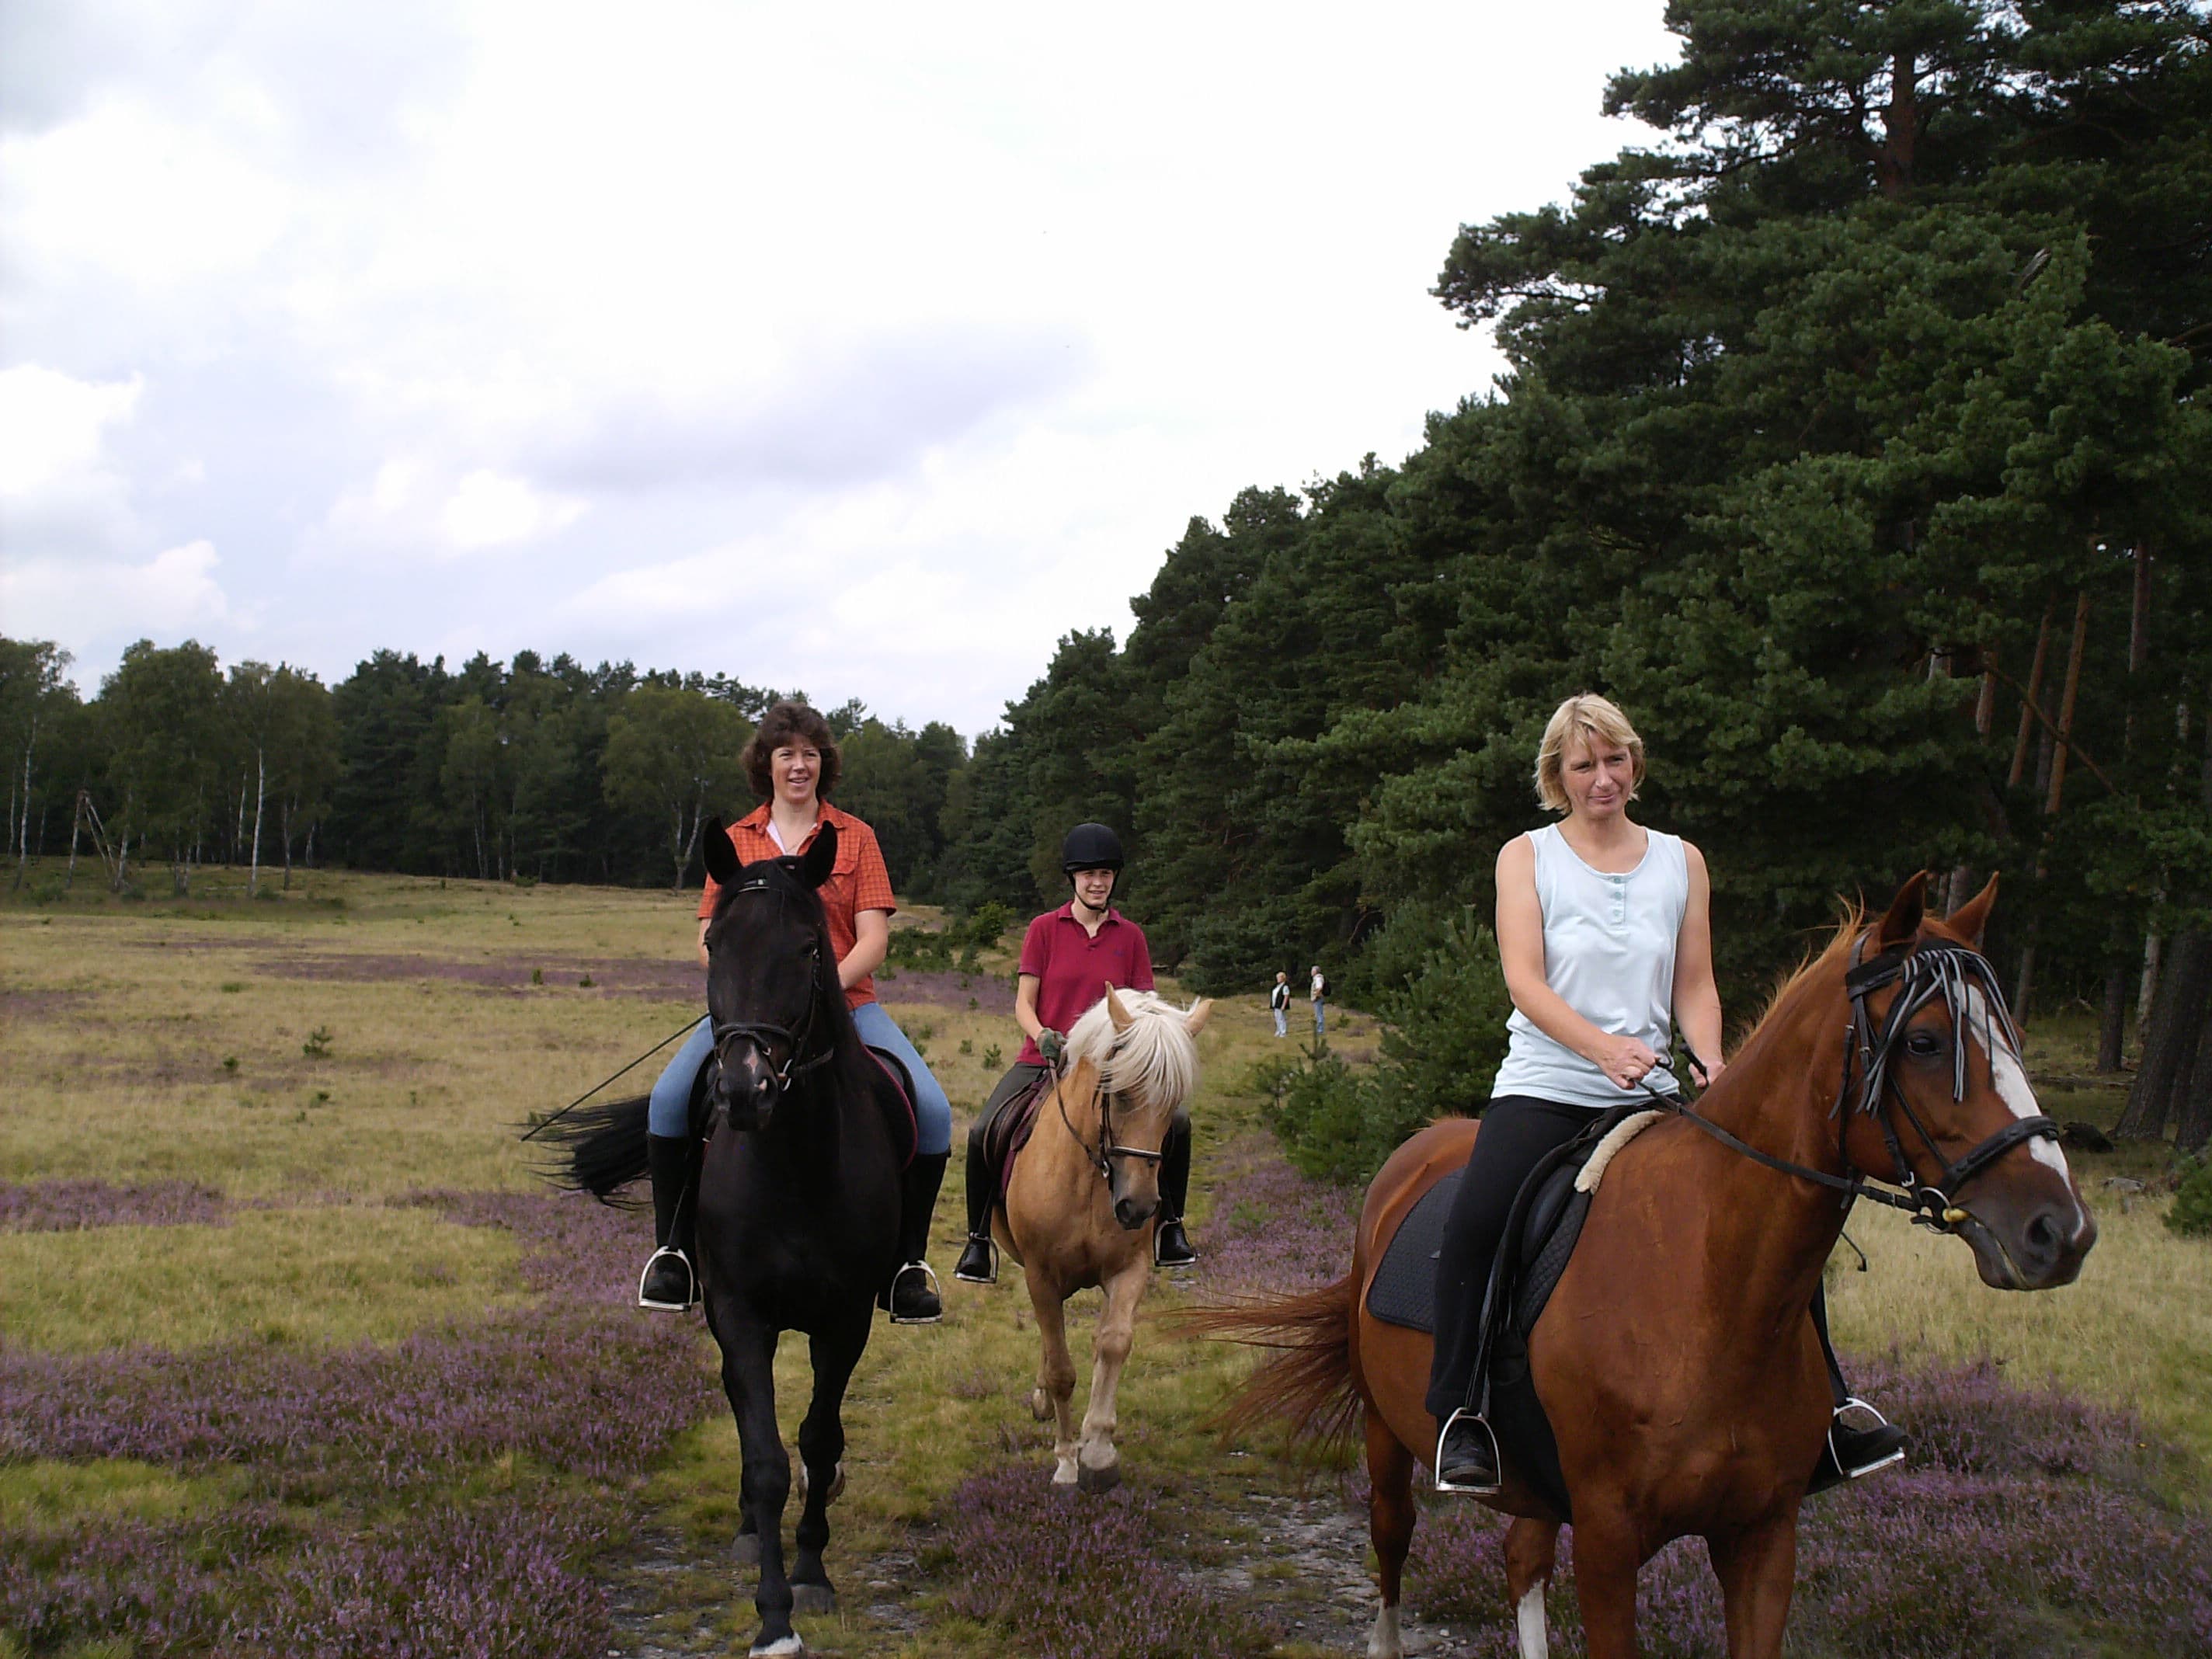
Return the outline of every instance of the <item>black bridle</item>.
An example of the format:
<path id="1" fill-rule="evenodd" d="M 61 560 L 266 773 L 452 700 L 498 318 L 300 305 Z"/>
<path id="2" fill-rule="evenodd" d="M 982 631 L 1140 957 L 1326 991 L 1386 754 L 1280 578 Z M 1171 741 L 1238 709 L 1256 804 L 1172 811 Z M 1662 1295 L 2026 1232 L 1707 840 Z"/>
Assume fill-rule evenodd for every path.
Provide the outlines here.
<path id="1" fill-rule="evenodd" d="M 2014 1147 L 2033 1139 L 2059 1139 L 2059 1126 L 2046 1114 L 2014 1120 L 1954 1161 L 1945 1158 L 1930 1132 L 1890 1076 L 1891 1061 L 1912 1017 L 1940 995 L 1950 1014 L 1953 1028 L 1953 1099 L 1963 1100 L 1967 1082 L 1966 1040 L 1972 1031 L 1972 993 L 1983 998 L 1979 1035 L 1993 1074 L 1999 1038 L 2018 1054 L 2022 1043 L 1989 961 L 1970 946 L 1943 941 L 1886 952 L 1862 963 L 1864 935 L 1854 943 L 1844 984 L 1852 1014 L 1846 1027 L 1841 1081 L 1830 1116 L 1846 1125 L 1851 1113 L 1869 1115 L 1880 1127 L 1897 1170 L 1890 1179 L 1904 1194 L 1870 1184 L 1838 1146 L 1847 1173 L 1843 1177 L 1778 1158 L 1753 1146 L 1678 1102 L 1647 1089 L 1661 1104 L 1735 1150 L 1771 1169 L 1911 1213 L 1917 1223 L 1948 1233 L 1972 1218 L 1954 1196 L 1964 1184 Z M 1941 1170 L 1935 1182 L 1920 1182 L 1885 1104 L 1893 1101 Z M 1893 983 L 1900 988 L 1887 1014 L 1877 1023 L 1866 1005 L 1869 995 Z"/>
<path id="2" fill-rule="evenodd" d="M 1128 1146 L 1115 1142 L 1113 1131 L 1113 1103 L 1121 1092 L 1104 1088 L 1105 1066 L 1102 1062 L 1098 1068 L 1100 1085 L 1093 1093 L 1099 1114 L 1098 1141 L 1095 1146 L 1077 1130 L 1068 1116 L 1064 1090 L 1058 1086 L 1066 1074 L 1056 1061 L 1052 1067 L 1054 1085 L 1054 1096 L 1062 1122 L 1102 1178 L 1111 1184 L 1114 1170 L 1113 1160 L 1117 1158 L 1133 1158 L 1157 1166 L 1164 1161 L 1164 1152 Z"/>
<path id="3" fill-rule="evenodd" d="M 811 1055 L 801 1056 L 816 1026 L 822 999 L 817 983 L 821 945 L 818 937 L 811 939 L 804 953 L 805 979 L 811 990 L 805 1011 L 794 1024 L 787 1025 L 762 1021 L 725 1021 L 710 1018 L 714 1054 L 718 1064 L 725 1064 L 726 1045 L 733 1042 L 748 1042 L 758 1052 L 780 1091 L 787 1091 L 793 1079 L 817 1069 L 835 1058 L 834 1037 Z M 766 878 L 757 877 L 733 889 L 730 899 L 756 892 L 779 891 Z M 775 1055 L 777 1043 L 784 1048 L 784 1059 L 779 1067 Z"/>

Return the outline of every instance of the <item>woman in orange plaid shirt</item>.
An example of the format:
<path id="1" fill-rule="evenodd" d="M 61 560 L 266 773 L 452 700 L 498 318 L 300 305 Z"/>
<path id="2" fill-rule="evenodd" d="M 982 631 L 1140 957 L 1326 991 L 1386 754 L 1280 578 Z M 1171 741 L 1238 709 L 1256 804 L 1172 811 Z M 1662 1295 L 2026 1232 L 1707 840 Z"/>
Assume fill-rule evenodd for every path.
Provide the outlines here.
<path id="1" fill-rule="evenodd" d="M 826 803 L 842 770 L 839 751 L 826 720 L 805 704 L 785 701 L 769 709 L 743 756 L 748 778 L 764 803 L 727 830 L 741 862 L 802 854 L 823 822 L 836 826 L 837 849 L 832 874 L 819 890 L 847 1001 L 864 1042 L 896 1056 L 912 1081 L 918 1144 L 902 1182 L 899 1267 L 884 1303 L 895 1322 L 931 1322 L 941 1316 L 941 1301 L 925 1255 L 932 1213 L 951 1149 L 949 1100 L 916 1049 L 875 998 L 872 974 L 886 955 L 895 896 L 874 833 L 865 822 Z M 710 1021 L 703 1018 L 657 1080 L 651 1095 L 647 1152 L 654 1198 L 656 1249 L 640 1282 L 640 1306 L 683 1310 L 698 1299 L 690 1224 L 696 1146 L 688 1115 L 695 1083 L 713 1048 Z M 713 911 L 717 884 L 708 878 L 700 906 L 699 956 L 704 966 L 706 921 Z"/>

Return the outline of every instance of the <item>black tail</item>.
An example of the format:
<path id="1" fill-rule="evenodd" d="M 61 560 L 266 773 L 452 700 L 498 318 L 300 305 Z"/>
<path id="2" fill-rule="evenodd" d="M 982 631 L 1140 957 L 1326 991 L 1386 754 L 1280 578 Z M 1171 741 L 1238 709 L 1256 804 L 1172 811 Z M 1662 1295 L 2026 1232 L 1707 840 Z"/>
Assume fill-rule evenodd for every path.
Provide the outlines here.
<path id="1" fill-rule="evenodd" d="M 588 1193 L 607 1204 L 626 1208 L 644 1208 L 643 1199 L 616 1196 L 619 1188 L 647 1174 L 648 1095 L 574 1109 L 556 1118 L 533 1120 L 525 1133 L 554 1153 L 553 1160 L 538 1167 L 538 1175 L 562 1189 Z"/>

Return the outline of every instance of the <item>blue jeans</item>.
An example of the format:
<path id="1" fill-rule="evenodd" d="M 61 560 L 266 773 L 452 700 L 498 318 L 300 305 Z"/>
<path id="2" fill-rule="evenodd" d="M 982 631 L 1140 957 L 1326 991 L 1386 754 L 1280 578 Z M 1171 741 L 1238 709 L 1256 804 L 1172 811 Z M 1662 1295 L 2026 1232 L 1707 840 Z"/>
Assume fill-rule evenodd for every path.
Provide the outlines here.
<path id="1" fill-rule="evenodd" d="M 1313 1002 L 1314 1020 L 1316 1034 L 1325 1034 L 1325 1005 L 1322 1000 L 1316 999 Z"/>
<path id="2" fill-rule="evenodd" d="M 871 1001 L 853 1012 L 863 1042 L 896 1054 L 906 1066 L 914 1083 L 919 1156 L 931 1156 L 950 1152 L 951 1115 L 948 1098 L 916 1049 L 879 1003 Z M 713 1050 L 711 1019 L 702 1018 L 670 1060 L 651 1090 L 647 1126 L 653 1134 L 675 1138 L 689 1134 L 689 1103 L 697 1076 Z"/>

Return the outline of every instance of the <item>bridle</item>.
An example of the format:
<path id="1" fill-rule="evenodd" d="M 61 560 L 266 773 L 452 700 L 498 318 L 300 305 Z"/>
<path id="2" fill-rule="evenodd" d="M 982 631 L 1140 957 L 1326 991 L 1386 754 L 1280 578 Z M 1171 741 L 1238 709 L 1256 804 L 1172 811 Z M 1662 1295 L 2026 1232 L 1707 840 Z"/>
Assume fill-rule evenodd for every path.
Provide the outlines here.
<path id="1" fill-rule="evenodd" d="M 1113 1160 L 1118 1158 L 1136 1159 L 1157 1167 L 1163 1162 L 1164 1152 L 1124 1146 L 1115 1141 L 1113 1129 L 1113 1103 L 1122 1092 L 1104 1088 L 1104 1066 L 1099 1066 L 1100 1085 L 1093 1093 L 1099 1113 L 1098 1139 L 1095 1146 L 1076 1128 L 1068 1116 L 1064 1090 L 1058 1086 L 1066 1075 L 1057 1062 L 1054 1066 L 1054 1097 L 1064 1125 L 1100 1176 L 1111 1185 L 1114 1170 Z"/>
<path id="2" fill-rule="evenodd" d="M 1953 1099 L 1963 1101 L 1966 1083 L 1966 1038 L 1972 1033 L 1972 993 L 1982 997 L 1980 1038 L 1992 1068 L 2000 1036 L 2018 1054 L 2022 1042 L 1989 961 L 1969 946 L 1944 941 L 1888 951 L 1862 962 L 1866 936 L 1855 940 L 1844 982 L 1851 1012 L 1844 1031 L 1842 1078 L 1830 1117 L 1845 1124 L 1854 1112 L 1872 1116 L 1882 1133 L 1897 1172 L 1888 1178 L 1903 1194 L 1870 1184 L 1843 1153 L 1846 1174 L 1841 1177 L 1772 1157 L 1678 1103 L 1647 1089 L 1664 1106 L 1740 1152 L 1768 1167 L 1844 1193 L 1912 1213 L 1917 1224 L 1949 1233 L 1972 1218 L 1954 1197 L 1963 1185 L 2017 1146 L 2035 1139 L 2058 1139 L 2060 1126 L 2046 1114 L 2014 1120 L 1954 1161 L 1945 1158 L 1933 1135 L 1889 1074 L 1892 1060 L 1912 1017 L 1940 995 L 1948 1010 L 1953 1024 Z M 1920 1182 L 1885 1104 L 1893 1101 L 1941 1171 L 1934 1182 Z M 1867 1006 L 1869 995 L 1893 983 L 1899 989 L 1887 1014 L 1878 1023 Z"/>
<path id="3" fill-rule="evenodd" d="M 834 1039 L 812 1054 L 800 1058 L 816 1026 L 821 1000 L 816 981 L 819 964 L 820 940 L 811 939 L 804 953 L 805 978 L 811 991 L 803 1015 L 791 1026 L 763 1021 L 726 1021 L 710 1018 L 714 1054 L 718 1063 L 725 1063 L 726 1045 L 733 1042 L 748 1042 L 757 1050 L 780 1091 L 788 1091 L 793 1079 L 821 1067 L 835 1057 Z M 746 894 L 777 890 L 767 878 L 757 876 L 733 889 L 731 900 Z M 780 1067 L 776 1063 L 775 1044 L 781 1043 L 786 1055 Z"/>

